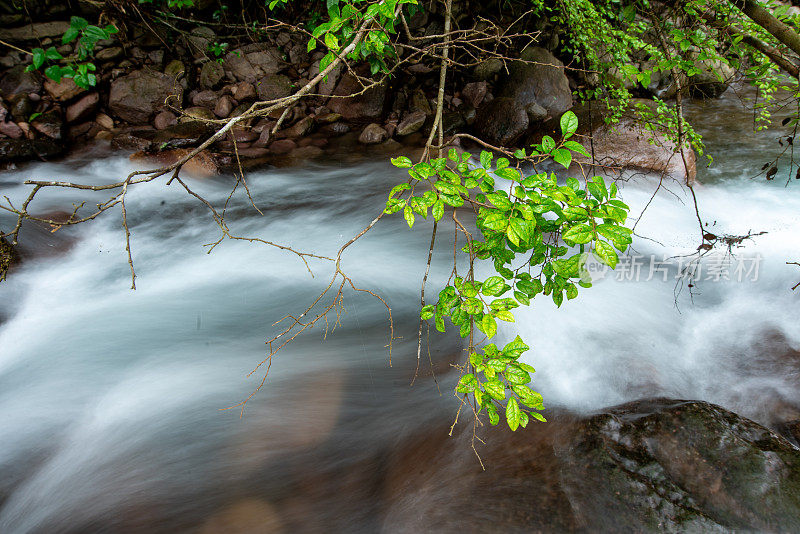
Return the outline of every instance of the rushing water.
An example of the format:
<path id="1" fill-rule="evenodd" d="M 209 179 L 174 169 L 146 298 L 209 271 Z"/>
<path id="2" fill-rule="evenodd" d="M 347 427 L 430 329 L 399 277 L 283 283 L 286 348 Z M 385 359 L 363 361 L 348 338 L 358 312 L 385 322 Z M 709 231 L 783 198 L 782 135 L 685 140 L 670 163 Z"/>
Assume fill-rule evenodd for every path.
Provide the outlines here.
<path id="1" fill-rule="evenodd" d="M 247 397 L 259 384 L 265 368 L 246 376 L 266 355 L 264 341 L 279 331 L 272 324 L 288 313 L 300 313 L 330 281 L 330 263 L 309 259 L 314 278 L 296 256 L 258 243 L 224 241 L 209 254 L 205 245 L 219 236 L 206 208 L 174 186 L 149 185 L 133 188 L 127 200 L 138 289 L 132 292 L 120 219 L 116 212 L 79 228 L 51 230 L 30 224 L 21 235 L 29 257 L 0 288 L 0 532 L 235 532 L 322 531 L 394 531 L 403 517 L 382 508 L 382 458 L 408 435 L 445 436 L 458 403 L 450 396 L 452 377 L 445 372 L 461 346 L 454 336 L 431 335 L 431 358 L 439 378 L 440 396 L 425 353 L 419 378 L 409 387 L 416 365 L 416 313 L 429 236 L 422 230 L 410 232 L 398 215 L 381 222 L 346 252 L 342 267 L 358 287 L 376 290 L 392 308 L 396 336 L 390 368 L 386 346 L 389 335 L 387 309 L 370 295 L 346 290 L 340 325 L 326 333 L 321 325 L 286 347 L 273 361 L 266 385 L 247 405 L 242 419 L 238 409 L 223 410 Z M 773 131 L 754 135 L 733 94 L 721 100 L 694 106 L 718 163 L 701 171 L 697 197 L 709 233 L 737 235 L 766 231 L 726 253 L 724 246 L 704 259 L 697 283 L 680 282 L 678 256 L 692 253 L 700 242 L 693 204 L 679 184 L 669 182 L 642 213 L 658 182 L 638 179 L 623 185 L 623 197 L 632 207 L 637 235 L 628 267 L 606 275 L 559 310 L 542 297 L 499 334 L 507 339 L 520 333 L 533 348 L 526 359 L 537 367 L 536 386 L 550 404 L 582 412 L 641 397 L 659 395 L 710 400 L 767 424 L 799 417 L 800 329 L 794 316 L 798 295 L 789 289 L 800 279 L 800 269 L 786 263 L 800 251 L 800 183 L 786 185 L 785 170 L 772 182 L 751 178 L 778 149 Z M 371 221 L 400 173 L 381 162 L 259 171 L 249 175 L 250 192 L 263 217 L 237 192 L 226 214 L 234 233 L 272 240 L 328 256 Z M 90 152 L 56 164 L 37 164 L 0 175 L 0 188 L 17 203 L 26 195 L 23 178 L 67 179 L 98 184 L 117 180 L 131 170 L 127 158 Z M 44 194 L 35 206 L 39 213 L 67 212 L 86 195 L 60 190 Z M 446 277 L 453 255 L 450 229 L 439 237 L 430 284 L 433 289 Z M 190 182 L 193 189 L 217 205 L 224 203 L 233 182 L 222 179 Z M 714 272 L 727 272 L 730 280 L 706 280 Z M 737 281 L 739 264 L 747 269 Z"/>

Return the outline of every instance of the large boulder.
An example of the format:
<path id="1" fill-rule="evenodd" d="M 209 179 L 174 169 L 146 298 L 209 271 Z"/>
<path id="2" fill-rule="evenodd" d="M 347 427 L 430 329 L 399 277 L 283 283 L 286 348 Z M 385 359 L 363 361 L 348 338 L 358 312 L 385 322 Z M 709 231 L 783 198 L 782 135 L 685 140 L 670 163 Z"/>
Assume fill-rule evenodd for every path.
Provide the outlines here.
<path id="1" fill-rule="evenodd" d="M 580 423 L 572 437 L 559 445 L 557 454 L 562 463 L 561 484 L 581 525 L 598 531 L 718 532 L 736 530 L 767 532 L 798 532 L 800 524 L 800 452 L 784 439 L 758 424 L 719 407 L 705 402 L 653 399 L 630 403 L 607 410 Z"/>
<path id="2" fill-rule="evenodd" d="M 514 99 L 506 97 L 494 99 L 480 108 L 476 116 L 475 127 L 478 134 L 489 143 L 499 146 L 509 146 L 515 141 L 529 128 L 529 118 L 524 106 L 519 105 Z"/>
<path id="3" fill-rule="evenodd" d="M 4 139 L 0 138 L 0 163 L 29 160 L 34 159 L 45 159 L 63 154 L 64 146 L 52 139 L 46 138 L 32 140 L 24 139 Z"/>
<path id="4" fill-rule="evenodd" d="M 266 101 L 274 100 L 286 97 L 290 95 L 292 91 L 292 81 L 285 75 L 274 74 L 261 78 L 256 85 L 256 89 L 259 99 Z"/>
<path id="5" fill-rule="evenodd" d="M 425 431 L 412 435 L 398 433 L 395 447 L 387 456 L 383 486 L 384 527 L 391 532 L 595 532 L 797 532 L 800 525 L 800 451 L 783 438 L 764 427 L 711 403 L 668 399 L 648 399 L 609 408 L 590 416 L 548 412 L 548 422 L 512 432 L 500 427 L 481 433 L 482 442 L 472 441 L 472 429 L 468 427 L 449 439 L 445 430 L 438 434 Z M 481 456 L 485 471 L 477 461 L 470 442 Z"/>
<path id="6" fill-rule="evenodd" d="M 346 120 L 360 122 L 371 122 L 382 117 L 386 98 L 386 87 L 382 84 L 365 91 L 363 85 L 352 75 L 348 73 L 342 77 L 327 105 L 332 112 L 340 114 Z"/>
<path id="7" fill-rule="evenodd" d="M 254 84 L 258 80 L 266 76 L 278 73 L 282 67 L 282 62 L 279 52 L 273 48 L 262 48 L 260 44 L 255 47 L 249 46 L 233 51 L 225 56 L 223 65 L 225 72 L 238 81 L 244 81 Z"/>
<path id="8" fill-rule="evenodd" d="M 144 69 L 132 72 L 132 73 L 114 81 L 111 86 L 109 101 L 109 108 L 115 115 L 132 124 L 143 124 L 148 123 L 151 117 L 164 106 L 168 99 L 171 105 L 181 105 L 183 98 L 183 89 L 172 77 L 160 72 Z"/>
<path id="9" fill-rule="evenodd" d="M 537 47 L 528 47 L 521 54 L 522 61 L 514 61 L 509 68 L 509 74 L 502 84 L 498 96 L 512 98 L 523 108 L 535 103 L 545 109 L 551 117 L 557 117 L 572 107 L 572 95 L 563 63 L 545 49 Z"/>
<path id="10" fill-rule="evenodd" d="M 668 137 L 661 124 L 649 123 L 641 119 L 634 106 L 642 104 L 652 109 L 654 102 L 643 99 L 636 99 L 631 102 L 632 107 L 624 112 L 618 122 L 611 124 L 605 122 L 608 112 L 603 103 L 595 102 L 576 106 L 573 110 L 578 118 L 579 126 L 578 135 L 573 138 L 583 145 L 587 152 L 594 155 L 594 168 L 588 172 L 599 174 L 614 175 L 625 170 L 632 170 L 663 175 L 687 182 L 693 182 L 696 176 L 696 154 L 690 146 L 684 147 L 682 156 L 675 142 Z M 540 142 L 542 134 L 546 133 L 556 138 L 561 136 L 558 121 L 554 119 L 545 124 L 544 128 L 533 135 L 529 140 L 535 143 Z M 574 153 L 571 172 L 580 174 L 580 166 L 586 167 L 592 165 L 592 159 Z"/>

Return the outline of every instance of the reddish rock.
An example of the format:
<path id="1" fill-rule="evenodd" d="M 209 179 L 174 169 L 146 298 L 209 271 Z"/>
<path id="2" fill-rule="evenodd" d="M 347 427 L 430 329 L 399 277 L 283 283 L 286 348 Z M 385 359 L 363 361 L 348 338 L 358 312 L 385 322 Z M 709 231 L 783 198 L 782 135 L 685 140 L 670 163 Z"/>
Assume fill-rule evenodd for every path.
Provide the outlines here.
<path id="1" fill-rule="evenodd" d="M 100 98 L 98 93 L 93 92 L 87 94 L 68 107 L 66 111 L 66 119 L 67 123 L 75 123 L 86 120 L 93 116 L 99 105 Z"/>
<path id="2" fill-rule="evenodd" d="M 0 122 L 0 134 L 2 134 L 13 139 L 18 139 L 24 136 L 24 131 L 15 123 L 10 121 L 8 122 Z"/>
<path id="3" fill-rule="evenodd" d="M 269 147 L 270 151 L 275 154 L 284 154 L 288 153 L 297 147 L 296 143 L 289 139 L 283 139 L 273 142 Z"/>
<path id="4" fill-rule="evenodd" d="M 270 142 L 272 137 L 271 132 L 271 128 L 265 127 L 261 130 L 259 138 L 253 143 L 253 147 L 264 147 L 268 146 Z"/>
<path id="5" fill-rule="evenodd" d="M 289 128 L 288 128 L 283 132 L 286 137 L 293 138 L 303 137 L 312 129 L 314 122 L 311 117 L 305 117 L 299 121 Z"/>
<path id="6" fill-rule="evenodd" d="M 255 100 L 258 96 L 254 85 L 248 82 L 243 81 L 233 86 L 232 90 L 232 94 L 234 98 L 241 102 L 249 100 Z"/>
<path id="7" fill-rule="evenodd" d="M 103 113 L 101 113 L 96 116 L 95 121 L 99 126 L 107 130 L 111 130 L 114 126 L 114 122 L 112 118 L 107 115 Z"/>
<path id="8" fill-rule="evenodd" d="M 33 128 L 48 137 L 52 139 L 58 140 L 62 138 L 63 124 L 60 114 L 57 110 L 52 110 L 41 115 L 31 122 Z"/>
<path id="9" fill-rule="evenodd" d="M 162 111 L 155 116 L 153 123 L 154 127 L 159 130 L 163 130 L 173 125 L 177 124 L 177 120 L 176 116 L 172 113 L 168 111 Z"/>
<path id="10" fill-rule="evenodd" d="M 231 96 L 227 95 L 222 95 L 217 102 L 214 108 L 214 114 L 218 117 L 223 118 L 227 118 L 238 103 Z"/>
<path id="11" fill-rule="evenodd" d="M 241 128 L 233 127 L 229 132 L 227 136 L 229 140 L 234 141 L 238 143 L 245 143 L 254 141 L 259 139 L 259 134 L 250 129 Z"/>
<path id="12" fill-rule="evenodd" d="M 380 118 L 383 114 L 386 92 L 385 85 L 380 85 L 355 96 L 347 96 L 364 90 L 362 85 L 352 74 L 346 74 L 339 83 L 327 105 L 335 113 L 339 114 L 347 120 L 360 121 L 366 121 Z"/>
<path id="13" fill-rule="evenodd" d="M 44 83 L 44 90 L 55 100 L 62 102 L 69 101 L 85 90 L 77 86 L 71 78 L 63 78 L 59 83 L 47 78 Z"/>
<path id="14" fill-rule="evenodd" d="M 385 129 L 376 123 L 372 123 L 364 128 L 359 137 L 359 141 L 363 144 L 377 144 L 382 142 L 387 139 L 388 135 Z"/>
<path id="15" fill-rule="evenodd" d="M 207 178 L 219 174 L 219 168 L 212 154 L 207 151 L 203 150 L 186 162 L 182 167 L 180 173 L 181 175 L 186 174 L 194 178 Z M 188 155 L 192 151 L 189 149 L 173 149 L 155 153 L 136 152 L 129 157 L 133 161 L 138 161 L 165 166 L 171 165 Z"/>
<path id="16" fill-rule="evenodd" d="M 198 106 L 205 107 L 211 109 L 215 107 L 218 100 L 219 96 L 215 91 L 209 90 L 206 90 L 195 93 L 191 99 L 192 106 Z"/>
<path id="17" fill-rule="evenodd" d="M 259 158 L 268 156 L 270 154 L 270 150 L 268 148 L 260 147 L 254 147 L 250 147 L 242 148 L 238 148 L 237 151 L 240 157 L 249 158 Z"/>

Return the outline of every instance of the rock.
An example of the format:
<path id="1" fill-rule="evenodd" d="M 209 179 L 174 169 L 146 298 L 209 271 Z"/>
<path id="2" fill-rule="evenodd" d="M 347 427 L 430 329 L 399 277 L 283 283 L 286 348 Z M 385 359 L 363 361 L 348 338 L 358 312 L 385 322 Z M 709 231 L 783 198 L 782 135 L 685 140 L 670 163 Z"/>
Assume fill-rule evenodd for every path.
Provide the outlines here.
<path id="1" fill-rule="evenodd" d="M 483 61 L 474 67 L 473 72 L 474 78 L 480 81 L 488 80 L 503 69 L 504 65 L 503 61 L 498 58 L 491 58 Z"/>
<path id="2" fill-rule="evenodd" d="M 291 138 L 297 138 L 305 136 L 306 134 L 310 132 L 314 124 L 313 118 L 309 117 L 305 117 L 299 121 L 289 128 L 286 129 L 283 133 L 286 137 Z"/>
<path id="3" fill-rule="evenodd" d="M 348 124 L 341 122 L 336 122 L 329 124 L 325 125 L 319 129 L 319 132 L 327 135 L 334 136 L 334 137 L 343 135 L 350 132 L 351 128 Z"/>
<path id="4" fill-rule="evenodd" d="M 52 157 L 57 156 L 63 153 L 64 149 L 63 145 L 51 139 L 44 138 L 35 140 L 21 139 L 0 139 L 0 162 L 4 163 L 8 162 L 29 160 L 34 159 L 46 159 Z"/>
<path id="5" fill-rule="evenodd" d="M 209 46 L 216 40 L 216 33 L 211 29 L 207 27 L 197 27 L 192 29 L 189 36 L 186 36 L 185 40 L 188 46 L 190 51 L 195 58 L 201 58 L 207 56 Z"/>
<path id="6" fill-rule="evenodd" d="M 74 103 L 67 107 L 66 114 L 66 121 L 68 124 L 75 123 L 87 120 L 92 117 L 97 110 L 99 105 L 100 98 L 98 93 L 94 92 L 87 94 Z"/>
<path id="7" fill-rule="evenodd" d="M 31 121 L 31 125 L 34 129 L 52 139 L 59 140 L 62 138 L 63 128 L 63 122 L 61 116 L 60 111 L 55 109 L 39 115 L 36 119 Z"/>
<path id="8" fill-rule="evenodd" d="M 529 119 L 524 107 L 520 106 L 518 102 L 511 98 L 497 98 L 484 105 L 478 110 L 475 121 L 475 129 L 481 137 L 491 144 L 507 147 L 512 145 L 527 129 L 529 125 Z"/>
<path id="9" fill-rule="evenodd" d="M 320 147 L 312 145 L 308 145 L 306 146 L 298 147 L 290 152 L 290 157 L 295 158 L 301 160 L 306 160 L 315 158 L 320 156 L 324 154 L 324 151 Z"/>
<path id="10" fill-rule="evenodd" d="M 341 114 L 328 112 L 316 116 L 315 119 L 317 123 L 324 124 L 328 124 L 336 122 L 342 118 Z"/>
<path id="11" fill-rule="evenodd" d="M 176 79 L 183 76 L 185 74 L 186 68 L 185 64 L 181 61 L 176 59 L 169 62 L 164 69 L 164 73 L 169 76 Z"/>
<path id="12" fill-rule="evenodd" d="M 385 85 L 379 85 L 355 96 L 348 96 L 363 90 L 362 86 L 355 77 L 348 73 L 343 76 L 327 105 L 332 112 L 340 114 L 344 119 L 359 122 L 365 122 L 379 118 L 383 115 L 386 92 Z"/>
<path id="13" fill-rule="evenodd" d="M 71 78 L 62 78 L 62 80 L 57 83 L 49 78 L 44 81 L 44 89 L 53 99 L 60 102 L 64 102 L 72 99 L 84 91 L 84 89 L 77 86 Z"/>
<path id="14" fill-rule="evenodd" d="M 579 522 L 596 531 L 618 530 L 622 524 L 632 531 L 700 532 L 737 530 L 754 531 L 797 531 L 800 527 L 800 452 L 785 440 L 760 425 L 719 407 L 705 402 L 653 399 L 635 402 L 609 409 L 580 423 L 573 436 L 562 444 L 557 452 L 562 464 L 562 483 Z"/>
<path id="15" fill-rule="evenodd" d="M 0 96 L 7 100 L 16 95 L 22 94 L 39 93 L 42 88 L 42 75 L 37 71 L 29 72 L 25 72 L 26 65 L 22 64 L 14 67 L 4 72 L 0 79 Z"/>
<path id="16" fill-rule="evenodd" d="M 15 123 L 10 121 L 6 122 L 4 121 L 0 121 L 0 134 L 2 134 L 13 139 L 18 139 L 24 136 L 23 130 Z"/>
<path id="17" fill-rule="evenodd" d="M 157 68 L 161 68 L 164 61 L 165 53 L 163 49 L 159 49 L 148 52 L 147 57 L 150 62 Z"/>
<path id="18" fill-rule="evenodd" d="M 281 534 L 289 531 L 282 521 L 280 514 L 280 506 L 276 506 L 267 502 L 254 499 L 245 499 L 237 502 L 217 511 L 203 523 L 197 534 L 215 534 L 223 532 L 230 534 L 264 534 L 268 533 Z"/>
<path id="19" fill-rule="evenodd" d="M 280 54 L 273 48 L 262 48 L 262 45 L 256 45 L 261 49 L 251 50 L 246 52 L 247 47 L 237 50 L 231 52 L 226 55 L 223 66 L 227 74 L 239 81 L 245 81 L 255 85 L 257 80 L 269 75 L 277 74 L 281 69 L 281 63 Z"/>
<path id="20" fill-rule="evenodd" d="M 222 118 L 227 118 L 230 114 L 237 104 L 235 100 L 231 96 L 227 95 L 223 95 L 217 102 L 214 108 L 214 113 L 217 117 Z"/>
<path id="21" fill-rule="evenodd" d="M 289 96 L 292 91 L 292 82 L 287 76 L 274 74 L 261 78 L 256 85 L 256 89 L 260 100 L 274 100 Z"/>
<path id="22" fill-rule="evenodd" d="M 260 134 L 248 128 L 233 127 L 228 133 L 227 138 L 238 143 L 248 143 L 259 139 Z"/>
<path id="23" fill-rule="evenodd" d="M 547 118 L 548 112 L 543 107 L 538 104 L 534 102 L 534 103 L 529 104 L 524 108 L 527 114 L 530 122 L 533 123 L 539 122 Z"/>
<path id="24" fill-rule="evenodd" d="M 114 123 L 113 119 L 104 113 L 101 113 L 96 116 L 95 121 L 100 127 L 105 129 L 110 130 L 114 128 Z"/>
<path id="25" fill-rule="evenodd" d="M 155 117 L 153 123 L 154 127 L 158 130 L 163 130 L 173 125 L 177 124 L 177 117 L 172 113 L 168 111 L 160 111 Z"/>
<path id="26" fill-rule="evenodd" d="M 427 118 L 424 112 L 420 111 L 417 111 L 408 113 L 398 125 L 395 133 L 399 136 L 405 136 L 413 133 L 419 130 L 424 124 Z"/>
<path id="27" fill-rule="evenodd" d="M 283 139 L 281 140 L 277 140 L 270 144 L 269 148 L 272 153 L 277 154 L 284 154 L 288 153 L 297 147 L 296 143 L 289 139 Z"/>
<path id="28" fill-rule="evenodd" d="M 95 55 L 95 59 L 98 61 L 110 61 L 118 58 L 123 55 L 123 49 L 118 46 L 107 48 L 98 51 Z"/>
<path id="29" fill-rule="evenodd" d="M 248 82 L 240 82 L 233 86 L 232 91 L 232 95 L 236 100 L 240 102 L 247 101 L 251 101 L 256 99 L 258 95 L 254 85 Z"/>
<path id="30" fill-rule="evenodd" d="M 125 132 L 114 135 L 111 141 L 111 148 L 115 150 L 138 150 L 142 151 L 151 149 L 152 143 L 152 132 L 146 131 L 135 131 L 131 132 Z"/>
<path id="31" fill-rule="evenodd" d="M 112 82 L 109 99 L 109 108 L 115 115 L 132 124 L 146 124 L 157 110 L 161 108 L 168 99 L 172 105 L 181 105 L 183 98 L 183 89 L 177 84 L 173 78 L 163 73 L 149 70 L 139 70 Z"/>
<path id="32" fill-rule="evenodd" d="M 268 146 L 270 142 L 272 137 L 271 132 L 271 128 L 264 127 L 261 131 L 258 139 L 252 143 L 252 146 L 257 148 L 264 147 Z"/>
<path id="33" fill-rule="evenodd" d="M 421 89 L 417 88 L 413 93 L 409 105 L 409 111 L 414 112 L 422 112 L 426 115 L 433 115 L 433 110 L 427 97 Z"/>
<path id="34" fill-rule="evenodd" d="M 269 149 L 264 147 L 252 147 L 237 148 L 237 152 L 240 157 L 245 158 L 263 158 L 267 156 L 271 153 Z"/>
<path id="35" fill-rule="evenodd" d="M 184 122 L 188 121 L 203 120 L 216 120 L 217 118 L 212 111 L 207 108 L 203 107 L 194 106 L 184 110 L 184 115 L 179 119 Z"/>
<path id="36" fill-rule="evenodd" d="M 209 90 L 205 90 L 194 94 L 191 99 L 191 101 L 194 106 L 198 106 L 205 107 L 211 109 L 215 108 L 219 97 L 215 91 Z"/>
<path id="37" fill-rule="evenodd" d="M 387 139 L 388 135 L 385 129 L 378 124 L 374 123 L 371 123 L 363 129 L 359 137 L 359 141 L 363 144 L 377 144 L 382 142 Z"/>
<path id="38" fill-rule="evenodd" d="M 199 81 L 201 89 L 212 89 L 218 86 L 222 80 L 225 74 L 222 65 L 221 65 L 215 61 L 210 61 L 205 63 L 201 69 Z"/>
<path id="39" fill-rule="evenodd" d="M 9 103 L 11 104 L 10 110 L 11 114 L 17 122 L 27 122 L 34 109 L 34 105 L 28 94 L 22 93 L 15 95 L 11 98 Z"/>
<path id="40" fill-rule="evenodd" d="M 29 24 L 16 28 L 8 28 L 0 29 L 0 40 L 15 42 L 31 40 L 38 40 L 50 37 L 56 37 L 60 38 L 70 27 L 69 21 L 55 21 Z"/>
<path id="41" fill-rule="evenodd" d="M 462 90 L 462 95 L 466 101 L 474 108 L 478 108 L 482 102 L 487 92 L 487 84 L 484 80 L 479 82 L 474 82 L 466 84 Z"/>
<path id="42" fill-rule="evenodd" d="M 153 142 L 162 147 L 176 148 L 197 145 L 206 140 L 211 134 L 213 128 L 206 124 L 200 121 L 190 121 L 170 125 L 154 134 L 152 138 Z"/>
<path id="43" fill-rule="evenodd" d="M 219 174 L 219 167 L 214 157 L 210 152 L 203 150 L 184 163 L 180 171 L 181 176 L 188 175 L 193 178 L 207 178 L 215 176 Z M 193 150 L 187 149 L 178 148 L 154 153 L 138 152 L 130 156 L 131 161 L 145 161 L 149 163 L 165 166 L 171 165 L 175 163 L 188 155 Z"/>
<path id="44" fill-rule="evenodd" d="M 675 151 L 677 145 L 662 133 L 649 130 L 640 121 L 633 111 L 627 111 L 616 125 L 607 125 L 603 118 L 603 105 L 595 102 L 591 109 L 591 118 L 588 105 L 582 105 L 574 108 L 579 124 L 579 133 L 583 134 L 578 140 L 590 152 L 594 151 L 597 163 L 608 167 L 637 170 L 662 174 L 686 181 L 694 181 L 696 174 L 696 153 L 689 147 L 685 147 L 684 152 L 688 169 L 688 174 L 680 153 Z M 590 165 L 592 160 L 574 153 L 574 160 L 577 171 L 578 164 Z M 651 106 L 653 101 L 637 99 L 631 105 L 641 102 Z M 608 173 L 604 168 L 596 167 L 593 172 Z M 553 124 L 551 133 L 555 133 L 557 126 Z M 593 131 L 588 130 L 590 123 L 594 126 Z M 558 119 L 553 119 L 551 123 L 556 123 Z M 589 136 L 592 142 L 590 146 Z"/>
<path id="45" fill-rule="evenodd" d="M 546 110 L 551 117 L 558 117 L 572 107 L 572 93 L 569 86 L 569 81 L 564 71 L 564 65 L 547 50 L 537 47 L 529 47 L 522 52 L 521 59 L 534 63 L 526 63 L 522 61 L 516 61 L 511 64 L 508 76 L 503 82 L 498 96 L 512 98 L 523 108 L 533 103 L 537 104 Z"/>
<path id="46" fill-rule="evenodd" d="M 736 71 L 726 63 L 718 60 L 707 59 L 696 63 L 701 71 L 688 79 L 688 85 L 690 94 L 695 97 L 702 98 L 715 98 L 721 96 L 729 86 L 736 74 Z"/>

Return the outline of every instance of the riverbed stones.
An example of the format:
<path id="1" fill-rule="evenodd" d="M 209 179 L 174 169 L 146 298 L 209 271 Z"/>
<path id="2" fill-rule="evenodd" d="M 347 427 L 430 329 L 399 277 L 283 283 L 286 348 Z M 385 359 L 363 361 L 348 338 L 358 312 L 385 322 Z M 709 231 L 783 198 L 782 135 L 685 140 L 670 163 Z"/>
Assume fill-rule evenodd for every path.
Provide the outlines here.
<path id="1" fill-rule="evenodd" d="M 569 86 L 569 81 L 565 73 L 564 64 L 544 48 L 536 47 L 528 47 L 521 53 L 521 61 L 515 61 L 510 64 L 508 77 L 502 83 L 498 96 L 512 98 L 524 109 L 530 104 L 535 103 L 544 108 L 551 117 L 559 116 L 572 107 L 572 92 Z"/>
<path id="2" fill-rule="evenodd" d="M 465 85 L 461 92 L 462 95 L 471 106 L 477 109 L 481 104 L 487 93 L 487 83 L 483 80 L 478 82 L 472 82 Z"/>
<path id="3" fill-rule="evenodd" d="M 217 102 L 214 108 L 214 113 L 217 117 L 224 118 L 228 117 L 237 104 L 235 100 L 231 96 L 227 95 L 222 95 Z"/>
<path id="4" fill-rule="evenodd" d="M 479 134 L 490 143 L 499 146 L 511 146 L 528 129 L 529 121 L 525 108 L 512 98 L 504 97 L 494 99 L 480 108 L 477 113 L 475 121 L 475 127 Z"/>
<path id="5" fill-rule="evenodd" d="M 424 124 L 427 118 L 424 112 L 416 111 L 407 114 L 397 126 L 396 133 L 399 136 L 407 136 L 419 130 Z"/>
<path id="6" fill-rule="evenodd" d="M 355 77 L 347 72 L 342 78 L 333 93 L 332 97 L 327 104 L 331 111 L 339 114 L 346 120 L 363 123 L 378 119 L 383 115 L 385 102 L 386 90 L 385 85 L 381 84 L 374 86 L 363 92 L 364 87 Z M 347 96 L 360 93 L 355 96 Z"/>
<path id="7" fill-rule="evenodd" d="M 173 125 L 177 124 L 177 118 L 174 114 L 170 112 L 165 110 L 158 113 L 153 120 L 153 124 L 155 128 L 159 130 L 163 130 Z"/>
<path id="8" fill-rule="evenodd" d="M 256 90 L 260 100 L 274 100 L 286 97 L 290 95 L 292 91 L 292 82 L 286 75 L 274 74 L 261 78 L 256 85 Z"/>
<path id="9" fill-rule="evenodd" d="M 61 102 L 65 102 L 75 97 L 84 91 L 84 89 L 76 85 L 74 81 L 70 78 L 62 78 L 61 82 L 56 82 L 48 78 L 44 82 L 44 90 L 55 100 Z"/>
<path id="10" fill-rule="evenodd" d="M 26 65 L 19 64 L 4 72 L 0 79 L 0 95 L 7 100 L 16 95 L 24 94 L 39 93 L 42 88 L 42 75 L 37 71 L 29 72 L 25 72 Z"/>
<path id="11" fill-rule="evenodd" d="M 49 158 L 57 156 L 63 153 L 65 147 L 61 143 L 49 138 L 32 139 L 19 138 L 21 139 L 0 139 L 0 163 L 38 159 L 46 160 Z"/>
<path id="12" fill-rule="evenodd" d="M 387 131 L 380 125 L 376 123 L 371 123 L 364 128 L 359 136 L 359 142 L 363 144 L 377 144 L 385 141 L 388 137 Z"/>
<path id="13" fill-rule="evenodd" d="M 144 69 L 135 71 L 112 82 L 109 99 L 109 108 L 115 115 L 132 124 L 146 124 L 159 108 L 168 100 L 173 104 L 181 104 L 183 95 L 183 90 L 172 77 L 160 72 Z"/>
<path id="14" fill-rule="evenodd" d="M 200 87 L 204 89 L 214 89 L 219 85 L 225 75 L 223 67 L 215 61 L 207 61 L 201 69 L 199 79 Z"/>
<path id="15" fill-rule="evenodd" d="M 66 112 L 66 122 L 71 124 L 88 120 L 93 117 L 99 106 L 100 98 L 98 92 L 93 92 L 85 95 L 72 104 L 67 107 Z"/>
<path id="16" fill-rule="evenodd" d="M 279 53 L 272 48 L 263 48 L 260 44 L 256 44 L 256 47 L 248 46 L 232 51 L 225 56 L 223 66 L 226 72 L 233 79 L 240 81 L 244 81 L 255 84 L 257 80 L 269 75 L 276 74 L 281 71 L 281 61 Z"/>

